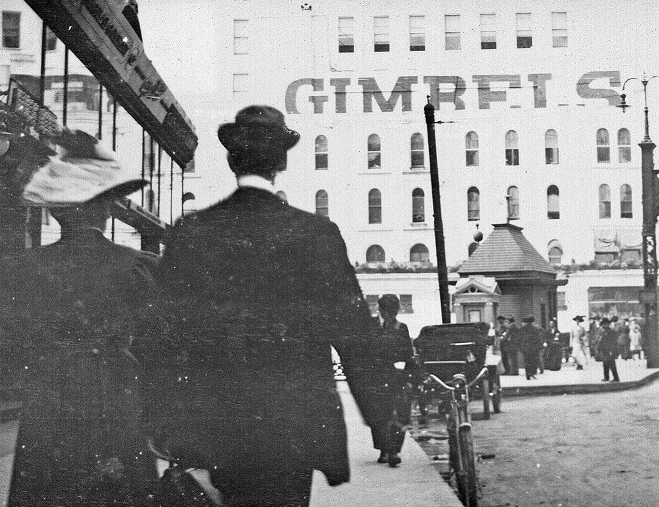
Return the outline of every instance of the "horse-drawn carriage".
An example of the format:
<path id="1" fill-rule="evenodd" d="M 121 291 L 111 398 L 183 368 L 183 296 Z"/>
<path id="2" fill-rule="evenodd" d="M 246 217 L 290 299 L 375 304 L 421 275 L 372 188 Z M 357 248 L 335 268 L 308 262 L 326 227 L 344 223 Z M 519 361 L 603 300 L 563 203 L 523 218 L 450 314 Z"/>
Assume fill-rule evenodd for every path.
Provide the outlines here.
<path id="1" fill-rule="evenodd" d="M 488 335 L 489 325 L 481 322 L 424 326 L 414 343 L 422 370 L 426 374 L 431 374 L 448 384 L 453 381 L 454 374 L 463 374 L 468 384 L 475 380 L 483 368 L 487 368 L 487 372 L 472 387 L 470 398 L 481 398 L 483 402 L 483 412 L 486 419 L 490 417 L 491 407 L 497 414 L 501 408 L 500 356 L 493 355 L 489 350 L 492 340 Z M 432 402 L 436 389 L 436 383 L 423 383 L 421 389 L 419 403 L 421 414 L 425 415 L 428 405 Z M 444 402 L 441 396 L 439 400 L 440 411 Z"/>

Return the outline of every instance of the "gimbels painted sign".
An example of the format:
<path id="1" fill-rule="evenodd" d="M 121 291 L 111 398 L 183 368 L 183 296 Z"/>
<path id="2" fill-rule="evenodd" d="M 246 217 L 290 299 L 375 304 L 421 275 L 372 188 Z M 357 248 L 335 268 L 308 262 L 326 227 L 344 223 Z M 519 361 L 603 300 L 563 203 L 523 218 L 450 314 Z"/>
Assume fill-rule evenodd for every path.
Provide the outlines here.
<path id="1" fill-rule="evenodd" d="M 286 111 L 290 114 L 299 114 L 298 101 L 304 96 L 313 106 L 314 114 L 321 114 L 326 112 L 324 105 L 333 94 L 333 108 L 335 113 L 345 113 L 350 109 L 347 104 L 348 94 L 361 92 L 362 108 L 364 113 L 374 112 L 374 104 L 383 112 L 393 112 L 400 99 L 402 112 L 412 110 L 413 86 L 424 86 L 426 94 L 430 96 L 431 102 L 438 108 L 448 107 L 457 110 L 466 110 L 464 94 L 467 90 L 466 80 L 460 76 L 448 76 L 399 76 L 387 99 L 374 77 L 360 77 L 355 81 L 349 77 L 333 78 L 327 80 L 320 78 L 305 78 L 296 80 L 288 85 L 285 96 Z M 552 73 L 533 73 L 528 74 L 525 81 L 519 74 L 472 75 L 472 79 L 476 86 L 478 109 L 490 109 L 493 102 L 507 102 L 509 93 L 515 90 L 529 89 L 533 92 L 527 96 L 534 108 L 547 108 L 547 83 L 552 80 Z M 576 87 L 577 96 L 582 99 L 606 99 L 611 106 L 619 105 L 620 100 L 619 94 L 612 88 L 620 87 L 620 71 L 592 71 L 584 74 L 577 80 Z M 596 87 L 598 80 L 611 88 Z M 330 89 L 330 93 L 325 93 L 326 80 Z M 355 90 L 355 84 L 361 88 Z M 504 89 L 491 89 L 495 87 Z"/>
<path id="2" fill-rule="evenodd" d="M 162 147 L 181 167 L 192 160 L 198 141 L 194 127 L 146 55 L 140 38 L 122 12 L 118 2 L 111 0 L 25 0 L 51 29 L 133 117 Z"/>

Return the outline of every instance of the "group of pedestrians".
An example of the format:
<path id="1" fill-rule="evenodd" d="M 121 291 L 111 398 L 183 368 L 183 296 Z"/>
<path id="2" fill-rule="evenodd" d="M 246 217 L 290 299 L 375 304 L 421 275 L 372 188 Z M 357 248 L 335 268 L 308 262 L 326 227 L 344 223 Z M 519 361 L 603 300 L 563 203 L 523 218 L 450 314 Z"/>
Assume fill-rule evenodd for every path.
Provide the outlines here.
<path id="1" fill-rule="evenodd" d="M 147 181 L 127 176 L 109 151 L 83 132 L 66 132 L 58 138 L 58 156 L 17 160 L 24 203 L 47 207 L 62 227 L 62 238 L 53 245 L 32 249 L 19 259 L 3 259 L 0 301 L 4 357 L 20 364 L 23 404 L 8 505 L 14 507 L 65 505 L 165 506 L 153 451 L 188 468 L 206 469 L 225 506 L 303 507 L 309 504 L 312 472 L 319 469 L 332 486 L 349 481 L 347 439 L 340 399 L 334 385 L 331 348 L 337 349 L 350 387 L 385 462 L 396 467 L 410 405 L 401 409 L 396 391 L 405 387 L 392 362 L 411 361 L 411 343 L 405 327 L 396 321 L 397 304 L 390 296 L 381 301 L 381 325 L 374 325 L 337 226 L 325 218 L 296 209 L 275 195 L 273 184 L 278 173 L 286 170 L 287 152 L 298 142 L 300 135 L 286 126 L 283 114 L 269 106 L 251 106 L 239 111 L 234 122 L 221 125 L 217 132 L 239 186 L 231 196 L 209 208 L 179 220 L 168 237 L 162 258 L 112 243 L 103 236 L 111 202 L 144 186 Z M 377 355 L 378 341 L 393 335 L 396 346 Z"/>
<path id="2" fill-rule="evenodd" d="M 500 345 L 504 374 L 511 375 L 519 375 L 519 357 L 521 353 L 527 380 L 536 379 L 537 372 L 544 373 L 545 368 L 552 369 L 560 369 L 560 357 L 559 334 L 555 326 L 555 321 L 550 322 L 550 328 L 546 331 L 536 324 L 534 315 L 528 315 L 522 319 L 522 326 L 517 325 L 514 316 L 498 316 L 495 331 L 495 335 Z"/>

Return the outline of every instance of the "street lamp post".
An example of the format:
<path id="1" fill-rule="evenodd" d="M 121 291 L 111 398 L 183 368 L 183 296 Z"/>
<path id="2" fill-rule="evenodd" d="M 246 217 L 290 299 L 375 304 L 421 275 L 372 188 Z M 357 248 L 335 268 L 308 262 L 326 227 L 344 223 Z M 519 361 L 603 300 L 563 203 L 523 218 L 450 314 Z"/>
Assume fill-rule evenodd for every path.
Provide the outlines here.
<path id="1" fill-rule="evenodd" d="M 659 185 L 654 167 L 653 152 L 656 146 L 650 138 L 647 99 L 647 84 L 659 75 L 648 78 L 644 75 L 640 78 L 630 77 L 623 83 L 620 107 L 624 113 L 629 106 L 626 102 L 625 87 L 629 81 L 635 80 L 640 81 L 643 87 L 644 99 L 644 115 L 645 125 L 644 138 L 639 144 L 642 154 L 642 194 L 643 224 L 642 233 L 643 237 L 642 248 L 644 275 L 644 289 L 641 293 L 640 300 L 644 304 L 645 312 L 644 347 L 648 368 L 659 368 L 659 326 L 657 312 L 657 264 L 656 241 L 656 222 L 659 209 L 657 205 L 657 192 Z"/>

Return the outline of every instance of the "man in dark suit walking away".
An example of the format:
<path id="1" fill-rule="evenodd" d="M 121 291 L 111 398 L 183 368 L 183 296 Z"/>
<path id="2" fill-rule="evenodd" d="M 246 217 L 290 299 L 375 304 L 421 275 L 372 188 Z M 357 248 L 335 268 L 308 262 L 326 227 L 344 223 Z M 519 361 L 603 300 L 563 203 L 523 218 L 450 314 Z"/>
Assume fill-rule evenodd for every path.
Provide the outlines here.
<path id="1" fill-rule="evenodd" d="M 211 481 L 229 506 L 305 506 L 309 504 L 312 470 L 322 470 L 331 486 L 349 481 L 346 431 L 340 399 L 334 385 L 330 345 L 339 352 L 350 387 L 368 424 L 370 418 L 366 402 L 368 381 L 370 316 L 337 226 L 328 219 L 293 208 L 273 193 L 275 175 L 286 169 L 287 151 L 297 143 L 300 135 L 286 127 L 283 114 L 269 106 L 250 106 L 238 112 L 235 122 L 219 126 L 218 137 L 228 151 L 228 164 L 237 177 L 238 189 L 224 201 L 185 218 L 176 225 L 161 262 L 159 278 L 169 327 L 168 338 L 153 344 L 151 363 L 166 360 L 159 369 L 180 371 L 172 391 L 167 388 L 157 398 L 155 411 L 163 415 L 155 430 L 171 452 L 191 464 L 210 470 Z"/>

